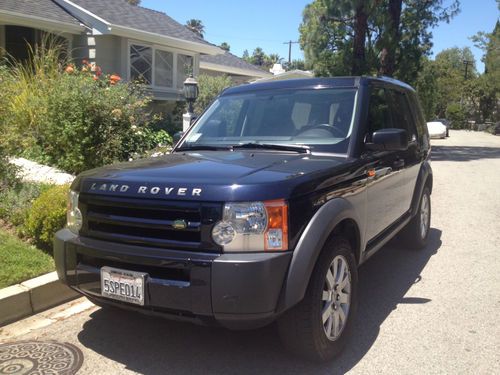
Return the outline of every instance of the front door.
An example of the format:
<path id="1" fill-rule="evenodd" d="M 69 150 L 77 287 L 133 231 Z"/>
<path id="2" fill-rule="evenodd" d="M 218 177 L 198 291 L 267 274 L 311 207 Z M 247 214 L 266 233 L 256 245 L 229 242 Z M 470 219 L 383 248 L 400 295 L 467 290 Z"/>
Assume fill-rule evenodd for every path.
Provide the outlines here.
<path id="1" fill-rule="evenodd" d="M 375 237 L 401 217 L 407 211 L 408 189 L 408 181 L 405 173 L 406 151 L 366 151 L 364 155 L 367 161 L 368 180 L 367 185 L 367 214 L 366 237 L 368 241 Z M 371 88 L 368 121 L 368 132 L 372 133 L 377 130 L 388 128 L 401 128 L 400 124 L 395 123 L 394 113 L 392 113 L 393 99 L 388 89 L 375 86 Z"/>

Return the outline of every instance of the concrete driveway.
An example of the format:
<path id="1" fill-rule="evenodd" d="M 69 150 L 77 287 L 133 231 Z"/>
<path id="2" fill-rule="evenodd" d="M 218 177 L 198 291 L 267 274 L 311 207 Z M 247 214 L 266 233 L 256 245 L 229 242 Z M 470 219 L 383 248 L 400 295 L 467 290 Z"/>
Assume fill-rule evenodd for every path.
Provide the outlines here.
<path id="1" fill-rule="evenodd" d="M 360 268 L 360 303 L 354 336 L 345 352 L 335 362 L 319 365 L 311 364 L 292 357 L 282 348 L 275 327 L 271 326 L 257 331 L 235 332 L 171 322 L 120 311 L 99 309 L 82 299 L 0 329 L 0 343 L 32 340 L 68 342 L 83 351 L 83 364 L 78 374 L 277 374 L 482 374 L 500 374 L 500 136 L 461 131 L 451 131 L 451 138 L 433 141 L 434 190 L 432 196 L 432 226 L 428 248 L 416 252 L 405 249 L 404 244 L 394 241 Z"/>

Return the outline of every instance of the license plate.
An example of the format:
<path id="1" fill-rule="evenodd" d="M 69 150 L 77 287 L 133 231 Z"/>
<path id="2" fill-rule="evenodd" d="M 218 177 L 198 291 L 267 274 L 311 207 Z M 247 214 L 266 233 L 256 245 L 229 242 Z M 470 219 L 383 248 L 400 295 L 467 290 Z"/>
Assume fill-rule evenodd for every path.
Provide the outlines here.
<path id="1" fill-rule="evenodd" d="M 110 298 L 140 305 L 144 305 L 144 300 L 145 278 L 148 274 L 139 272 L 125 270 L 108 267 L 101 267 L 101 295 Z"/>

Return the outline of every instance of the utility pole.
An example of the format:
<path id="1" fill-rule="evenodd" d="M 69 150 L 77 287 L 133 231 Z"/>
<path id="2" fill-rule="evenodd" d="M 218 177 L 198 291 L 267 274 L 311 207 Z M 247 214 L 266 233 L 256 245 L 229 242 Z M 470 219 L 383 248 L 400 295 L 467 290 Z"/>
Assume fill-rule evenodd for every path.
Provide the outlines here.
<path id="1" fill-rule="evenodd" d="M 464 79 L 467 80 L 468 76 L 468 66 L 472 64 L 473 62 L 474 61 L 467 60 L 463 60 L 463 63 L 465 66 Z"/>
<path id="2" fill-rule="evenodd" d="M 283 42 L 283 44 L 288 44 L 289 46 L 289 52 L 288 63 L 291 64 L 291 50 L 292 44 L 296 44 L 300 43 L 297 41 L 293 41 L 291 40 L 287 42 Z"/>

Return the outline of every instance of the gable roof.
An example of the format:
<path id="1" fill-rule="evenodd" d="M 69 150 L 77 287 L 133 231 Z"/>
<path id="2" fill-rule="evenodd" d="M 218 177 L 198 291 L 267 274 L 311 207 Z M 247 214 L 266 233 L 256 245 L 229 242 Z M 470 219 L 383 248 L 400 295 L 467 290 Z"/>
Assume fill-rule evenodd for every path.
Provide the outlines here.
<path id="1" fill-rule="evenodd" d="M 51 23 L 59 25 L 65 25 L 75 31 L 83 31 L 84 27 L 78 19 L 74 17 L 65 10 L 62 7 L 51 0 L 39 0 L 35 1 L 29 0 L 2 0 L 0 3 L 0 19 L 4 20 L 7 22 L 16 22 L 23 18 L 27 18 L 40 21 L 45 21 L 47 25 Z M 30 26 L 29 21 L 27 26 Z"/>
<path id="2" fill-rule="evenodd" d="M 205 55 L 200 56 L 200 68 L 203 69 L 219 71 L 239 75 L 254 77 L 270 77 L 272 74 L 263 70 L 228 52 L 222 54 L 213 56 Z"/>
<path id="3" fill-rule="evenodd" d="M 53 0 L 75 17 L 81 20 L 97 34 L 111 34 L 158 44 L 162 44 L 208 54 L 217 54 L 223 52 L 220 48 L 206 41 L 164 13 L 138 6 L 130 5 L 126 0 Z"/>
<path id="4" fill-rule="evenodd" d="M 209 43 L 164 13 L 139 6 L 130 5 L 126 0 L 72 0 L 71 1 L 112 24 L 122 26 L 166 36 L 175 37 L 181 39 L 211 45 Z"/>

